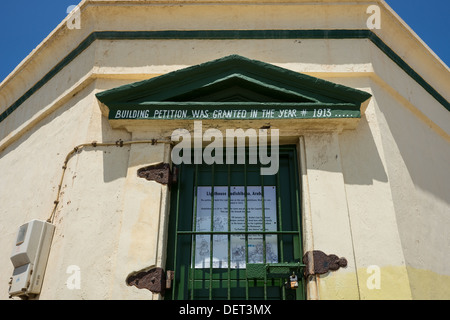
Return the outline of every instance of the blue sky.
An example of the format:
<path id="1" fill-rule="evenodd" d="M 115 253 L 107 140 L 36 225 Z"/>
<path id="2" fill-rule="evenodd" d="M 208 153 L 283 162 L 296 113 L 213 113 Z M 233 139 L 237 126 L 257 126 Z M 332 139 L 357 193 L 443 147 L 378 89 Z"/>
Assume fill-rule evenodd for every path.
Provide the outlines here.
<path id="1" fill-rule="evenodd" d="M 67 15 L 66 11 L 69 6 L 78 4 L 80 0 L 0 0 L 0 40 L 2 44 L 0 51 L 0 82 L 59 24 Z M 450 23 L 450 0 L 385 0 L 399 15 L 446 64 L 450 66 L 450 35 L 449 31 Z"/>

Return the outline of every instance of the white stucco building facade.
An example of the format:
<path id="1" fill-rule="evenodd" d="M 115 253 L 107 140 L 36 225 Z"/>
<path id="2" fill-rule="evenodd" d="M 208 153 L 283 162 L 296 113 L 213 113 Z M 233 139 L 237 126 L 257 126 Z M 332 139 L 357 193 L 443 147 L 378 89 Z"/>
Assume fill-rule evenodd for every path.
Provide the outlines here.
<path id="1" fill-rule="evenodd" d="M 10 259 L 19 226 L 34 219 L 51 222 L 55 229 L 39 299 L 141 299 L 186 298 L 205 297 L 215 299 L 217 278 L 205 277 L 205 287 L 196 288 L 200 267 L 193 267 L 192 253 L 182 266 L 181 248 L 194 250 L 196 243 L 179 244 L 183 230 L 171 225 L 188 214 L 195 215 L 201 187 L 264 187 L 263 180 L 252 180 L 249 168 L 229 167 L 231 177 L 249 176 L 244 182 L 217 176 L 214 183 L 196 184 L 195 174 L 203 170 L 189 165 L 176 171 L 172 151 L 177 143 L 171 134 L 179 128 L 195 135 L 195 120 L 202 121 L 202 133 L 212 128 L 225 135 L 227 129 L 278 130 L 280 147 L 290 146 L 285 166 L 290 185 L 282 178 L 273 180 L 273 212 L 279 215 L 286 207 L 298 225 L 288 230 L 270 230 L 272 234 L 261 233 L 266 251 L 275 232 L 276 263 L 282 263 L 282 250 L 292 247 L 283 260 L 290 263 L 301 263 L 308 252 L 319 251 L 346 259 L 347 265 L 321 273 L 317 270 L 302 280 L 295 298 L 308 299 L 450 299 L 450 214 L 450 74 L 448 68 L 384 1 L 257 1 L 188 1 L 84 0 L 0 85 L 0 242 L 0 298 L 9 299 L 8 283 L 14 269 Z M 206 267 L 229 274 L 221 298 L 251 298 L 260 280 L 243 276 L 230 257 L 226 268 Z M 174 271 L 174 279 L 164 295 L 132 284 L 130 278 L 157 268 Z M 171 178 L 164 182 L 139 176 L 139 170 L 162 164 L 169 164 Z M 261 297 L 286 298 L 283 287 L 271 280 L 273 289 L 261 288 Z M 248 116 L 226 116 L 216 110 L 248 111 Z M 282 200 L 281 190 L 290 190 L 290 200 Z M 379 16 L 367 12 L 370 5 L 379 9 Z M 380 18 L 380 29 L 367 23 Z M 209 112 L 196 118 L 192 110 Z M 211 235 L 208 256 L 217 235 Z M 234 295 L 241 282 L 248 286 Z M 220 236 L 237 236 L 229 230 Z M 197 220 L 189 215 L 186 224 Z M 276 110 L 271 115 L 262 110 Z"/>

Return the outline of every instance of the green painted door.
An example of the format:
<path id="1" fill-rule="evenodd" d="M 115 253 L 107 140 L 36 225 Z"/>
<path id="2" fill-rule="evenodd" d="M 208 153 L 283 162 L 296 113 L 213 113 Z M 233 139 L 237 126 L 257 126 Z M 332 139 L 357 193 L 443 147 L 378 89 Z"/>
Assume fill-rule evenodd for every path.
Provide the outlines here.
<path id="1" fill-rule="evenodd" d="M 178 167 L 178 183 L 172 188 L 167 260 L 166 269 L 175 271 L 171 289 L 165 293 L 165 299 L 212 299 L 216 300 L 223 299 L 270 299 L 301 299 L 305 297 L 304 282 L 299 268 L 302 255 L 301 234 L 300 191 L 296 146 L 280 146 L 279 169 L 277 174 L 270 176 L 260 174 L 261 164 L 223 164 L 203 165 L 183 164 Z M 287 288 L 285 284 L 293 273 L 298 277 L 298 289 Z"/>

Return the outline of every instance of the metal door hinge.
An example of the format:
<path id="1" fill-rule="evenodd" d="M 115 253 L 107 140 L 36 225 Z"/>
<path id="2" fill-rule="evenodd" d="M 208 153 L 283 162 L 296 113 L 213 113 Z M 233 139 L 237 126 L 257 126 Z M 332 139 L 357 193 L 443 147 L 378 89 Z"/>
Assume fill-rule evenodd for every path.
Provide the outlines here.
<path id="1" fill-rule="evenodd" d="M 158 164 L 152 165 L 139 169 L 137 172 L 138 177 L 143 178 L 150 181 L 155 181 L 162 184 L 168 185 L 170 189 L 172 184 L 176 184 L 178 172 L 177 167 L 173 166 L 172 172 L 168 163 L 160 163 Z"/>
<path id="2" fill-rule="evenodd" d="M 170 289 L 172 286 L 172 281 L 174 277 L 174 272 L 169 270 L 166 274 L 162 268 L 154 268 L 147 271 L 140 272 L 132 275 L 128 277 L 126 281 L 129 286 L 134 286 L 140 289 L 146 289 L 154 293 L 159 293 L 164 296 L 166 289 Z"/>
<path id="3" fill-rule="evenodd" d="M 311 275 L 324 274 L 330 271 L 335 271 L 342 267 L 347 267 L 347 260 L 344 258 L 340 258 L 336 255 L 332 254 L 328 255 L 321 251 L 315 250 L 305 253 L 302 260 L 306 266 L 304 270 L 304 276 L 307 277 Z"/>
<path id="4" fill-rule="evenodd" d="M 174 278 L 174 271 L 168 270 L 166 273 L 166 289 L 171 289 L 172 287 L 172 282 Z"/>

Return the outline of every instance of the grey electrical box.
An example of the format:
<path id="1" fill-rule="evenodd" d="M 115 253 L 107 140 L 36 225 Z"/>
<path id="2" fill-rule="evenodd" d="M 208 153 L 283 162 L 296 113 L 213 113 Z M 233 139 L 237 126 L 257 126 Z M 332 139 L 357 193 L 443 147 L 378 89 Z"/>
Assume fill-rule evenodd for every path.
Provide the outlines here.
<path id="1" fill-rule="evenodd" d="M 32 220 L 19 228 L 11 256 L 11 261 L 14 267 L 13 274 L 10 281 L 9 296 L 31 297 L 40 293 L 43 278 L 47 262 L 55 226 L 45 221 Z"/>

